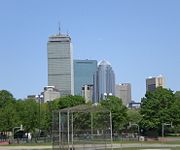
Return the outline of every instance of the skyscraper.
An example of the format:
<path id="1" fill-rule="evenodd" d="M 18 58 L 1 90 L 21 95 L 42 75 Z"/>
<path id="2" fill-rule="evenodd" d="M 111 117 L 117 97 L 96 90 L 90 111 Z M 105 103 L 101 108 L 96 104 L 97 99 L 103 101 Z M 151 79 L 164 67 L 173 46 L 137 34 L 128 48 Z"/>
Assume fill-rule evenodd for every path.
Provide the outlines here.
<path id="1" fill-rule="evenodd" d="M 122 99 L 123 104 L 126 106 L 131 102 L 131 84 L 129 83 L 123 83 L 121 84 L 116 84 L 115 92 L 115 96 L 116 96 Z"/>
<path id="2" fill-rule="evenodd" d="M 97 61 L 95 60 L 74 60 L 74 89 L 75 95 L 79 95 L 82 96 L 82 87 L 85 85 L 92 85 L 93 83 L 93 75 L 96 73 L 97 69 Z"/>
<path id="3" fill-rule="evenodd" d="M 165 80 L 163 76 L 161 75 L 160 75 L 156 77 L 150 77 L 146 79 L 146 91 L 153 91 L 158 87 L 163 87 L 164 89 L 165 85 Z"/>
<path id="4" fill-rule="evenodd" d="M 110 63 L 104 60 L 102 61 L 98 64 L 98 70 L 95 77 L 94 78 L 94 87 L 95 85 L 94 91 L 96 96 L 95 97 L 94 102 L 98 102 L 103 99 L 105 99 L 105 94 L 104 96 L 105 92 L 107 95 L 110 94 L 115 95 L 115 75 Z"/>
<path id="5" fill-rule="evenodd" d="M 73 70 L 72 51 L 72 46 L 71 39 L 69 35 L 57 34 L 59 35 L 54 35 L 49 37 L 48 44 L 47 43 L 48 55 L 48 84 L 49 86 L 53 86 L 60 91 L 61 96 L 72 95 L 74 94 L 74 87 Z"/>

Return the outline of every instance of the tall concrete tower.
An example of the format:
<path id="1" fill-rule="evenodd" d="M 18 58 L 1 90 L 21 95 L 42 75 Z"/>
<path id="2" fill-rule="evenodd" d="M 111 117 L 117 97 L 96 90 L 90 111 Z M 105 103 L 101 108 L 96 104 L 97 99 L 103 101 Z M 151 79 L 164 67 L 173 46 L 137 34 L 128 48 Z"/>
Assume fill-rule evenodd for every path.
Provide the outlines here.
<path id="1" fill-rule="evenodd" d="M 146 79 L 146 91 L 154 91 L 157 87 L 161 87 L 165 88 L 165 78 L 161 75 L 160 75 L 156 77 L 150 77 Z"/>
<path id="2" fill-rule="evenodd" d="M 115 96 L 121 98 L 124 105 L 127 106 L 131 101 L 131 84 L 129 83 L 124 83 L 120 84 L 116 84 L 115 89 Z"/>
<path id="3" fill-rule="evenodd" d="M 60 91 L 60 95 L 63 96 L 70 95 L 74 95 L 74 80 L 73 69 L 72 50 L 72 46 L 71 39 L 69 35 L 64 35 L 59 33 L 58 35 L 54 35 L 49 37 L 48 44 L 47 43 L 48 57 L 48 84 L 49 86 L 53 86 Z"/>

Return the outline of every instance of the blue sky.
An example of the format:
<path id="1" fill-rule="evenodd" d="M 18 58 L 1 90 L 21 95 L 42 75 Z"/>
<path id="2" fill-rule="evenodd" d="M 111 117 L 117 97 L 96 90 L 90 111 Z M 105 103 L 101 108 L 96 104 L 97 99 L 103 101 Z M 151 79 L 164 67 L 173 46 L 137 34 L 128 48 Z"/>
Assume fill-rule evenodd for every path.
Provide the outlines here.
<path id="1" fill-rule="evenodd" d="M 155 76 L 161 74 L 166 77 L 166 86 L 174 91 L 180 90 L 180 8 L 180 0 L 0 0 L 0 89 L 8 90 L 17 98 L 24 98 L 30 94 L 39 94 L 47 84 L 47 42 L 49 36 L 58 32 L 58 22 L 61 22 L 61 33 L 69 33 L 72 39 L 74 54 L 74 59 L 94 59 L 99 61 L 103 59 L 107 60 L 111 63 L 116 75 L 116 83 L 130 82 L 132 85 L 132 96 L 133 100 L 138 101 L 145 95 L 145 79 L 149 76 Z"/>

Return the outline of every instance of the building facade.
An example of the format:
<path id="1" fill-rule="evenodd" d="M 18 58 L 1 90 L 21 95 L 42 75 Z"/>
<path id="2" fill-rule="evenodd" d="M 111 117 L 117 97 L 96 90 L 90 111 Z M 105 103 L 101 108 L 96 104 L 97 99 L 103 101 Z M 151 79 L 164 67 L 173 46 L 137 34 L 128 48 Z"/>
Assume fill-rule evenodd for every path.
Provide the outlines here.
<path id="1" fill-rule="evenodd" d="M 95 92 L 94 103 L 96 103 L 106 98 L 106 95 L 103 94 L 112 95 L 114 96 L 115 94 L 115 75 L 110 63 L 104 60 L 102 61 L 98 64 L 98 69 L 95 76 L 94 77 L 94 87 L 95 85 L 94 92 Z"/>
<path id="2" fill-rule="evenodd" d="M 154 91 L 157 87 L 161 87 L 165 88 L 165 78 L 161 75 L 160 75 L 156 77 L 150 77 L 146 79 L 146 91 Z"/>
<path id="3" fill-rule="evenodd" d="M 73 70 L 72 51 L 72 46 L 71 39 L 69 35 L 57 34 L 59 35 L 50 36 L 48 42 L 47 46 L 48 54 L 48 84 L 49 86 L 53 86 L 60 91 L 61 96 L 72 95 L 74 95 L 74 79 Z"/>
<path id="4" fill-rule="evenodd" d="M 120 98 L 120 100 L 121 98 L 123 103 L 125 106 L 129 106 L 128 105 L 131 101 L 131 84 L 129 83 L 124 83 L 120 84 L 116 84 L 115 89 L 115 96 Z"/>
<path id="5" fill-rule="evenodd" d="M 82 96 L 82 94 L 81 90 L 84 85 L 89 85 L 93 84 L 93 75 L 96 73 L 97 69 L 97 61 L 95 60 L 74 60 L 74 94 L 77 95 Z"/>
<path id="6" fill-rule="evenodd" d="M 84 85 L 82 88 L 82 95 L 85 99 L 86 102 L 92 102 L 93 100 L 93 85 Z"/>
<path id="7" fill-rule="evenodd" d="M 54 101 L 52 100 L 56 99 L 60 97 L 60 93 L 57 89 L 56 90 L 54 86 L 47 86 L 45 87 L 44 88 L 44 93 L 43 91 L 44 101 L 45 103 L 50 101 Z"/>

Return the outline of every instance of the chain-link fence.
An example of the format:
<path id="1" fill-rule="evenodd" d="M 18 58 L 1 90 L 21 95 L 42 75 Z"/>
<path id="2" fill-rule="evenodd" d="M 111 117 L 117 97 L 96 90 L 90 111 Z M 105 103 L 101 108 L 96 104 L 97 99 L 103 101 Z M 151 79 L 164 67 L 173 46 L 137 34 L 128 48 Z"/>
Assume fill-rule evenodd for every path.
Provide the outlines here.
<path id="1" fill-rule="evenodd" d="M 100 149 L 107 149 L 111 148 L 112 144 L 112 121 L 111 112 L 108 111 L 100 108 L 101 107 L 95 106 L 80 105 L 75 107 L 64 109 L 58 111 L 54 111 L 53 114 L 53 124 L 52 128 L 53 144 L 53 150 L 59 149 L 60 150 L 66 150 L 83 149 L 83 150 L 87 149 L 91 150 Z"/>

